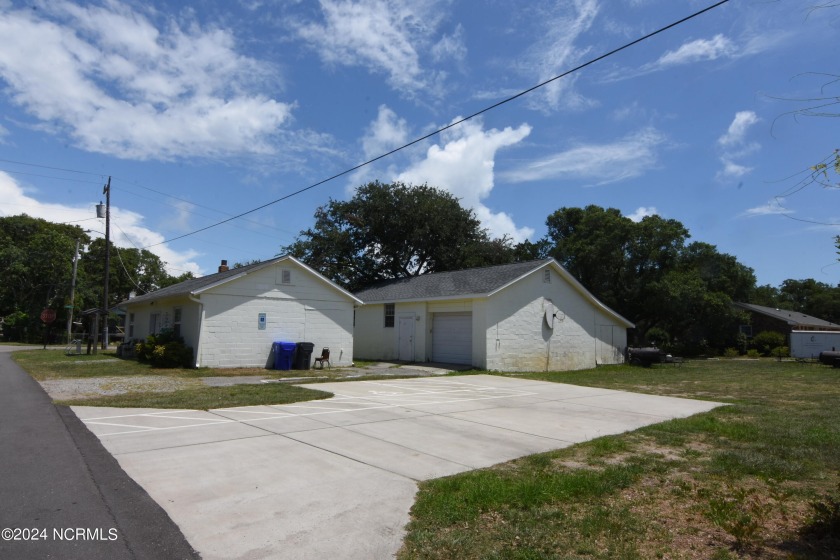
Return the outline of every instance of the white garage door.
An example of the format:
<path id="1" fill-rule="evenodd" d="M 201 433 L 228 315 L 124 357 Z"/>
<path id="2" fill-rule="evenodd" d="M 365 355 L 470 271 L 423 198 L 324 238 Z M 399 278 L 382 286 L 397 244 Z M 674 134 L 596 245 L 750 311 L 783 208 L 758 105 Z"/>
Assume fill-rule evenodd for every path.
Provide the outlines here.
<path id="1" fill-rule="evenodd" d="M 469 311 L 464 313 L 435 313 L 433 318 L 432 357 L 433 361 L 437 362 L 459 364 L 472 364 L 472 315 Z"/>

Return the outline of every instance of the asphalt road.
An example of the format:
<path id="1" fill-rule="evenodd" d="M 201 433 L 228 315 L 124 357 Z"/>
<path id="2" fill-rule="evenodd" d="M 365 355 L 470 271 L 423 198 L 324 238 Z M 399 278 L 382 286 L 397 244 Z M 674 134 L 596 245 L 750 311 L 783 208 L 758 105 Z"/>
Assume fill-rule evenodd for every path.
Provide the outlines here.
<path id="1" fill-rule="evenodd" d="M 0 533 L 0 558 L 23 560 L 33 559 L 90 560 L 192 559 L 200 557 L 187 542 L 178 527 L 158 504 L 124 472 L 117 462 L 68 407 L 55 407 L 39 384 L 12 361 L 10 352 L 18 348 L 0 345 Z"/>

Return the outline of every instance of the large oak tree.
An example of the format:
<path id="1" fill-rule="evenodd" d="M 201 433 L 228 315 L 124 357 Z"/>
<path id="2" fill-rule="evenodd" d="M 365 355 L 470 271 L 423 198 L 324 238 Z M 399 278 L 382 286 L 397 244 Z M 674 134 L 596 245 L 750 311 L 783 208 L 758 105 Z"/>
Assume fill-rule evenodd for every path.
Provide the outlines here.
<path id="1" fill-rule="evenodd" d="M 360 186 L 351 200 L 332 200 L 316 210 L 314 226 L 300 233 L 296 241 L 283 249 L 350 290 L 356 290 L 382 280 L 513 261 L 514 249 L 509 239 L 490 239 L 472 210 L 463 208 L 456 197 L 446 191 L 426 185 L 414 186 L 398 182 L 387 184 L 376 181 Z"/>
<path id="2" fill-rule="evenodd" d="M 731 306 L 731 301 L 749 301 L 755 288 L 755 277 L 752 270 L 738 262 L 733 256 L 719 253 L 715 246 L 700 242 L 686 244 L 690 233 L 679 221 L 651 215 L 635 223 L 616 209 L 591 205 L 585 208 L 561 208 L 547 218 L 548 233 L 542 242 L 548 251 L 604 303 L 636 323 L 639 344 L 648 332 L 655 332 L 659 343 L 663 335 L 680 346 L 680 351 L 700 351 L 707 345 L 721 348 L 733 344 L 740 316 Z"/>

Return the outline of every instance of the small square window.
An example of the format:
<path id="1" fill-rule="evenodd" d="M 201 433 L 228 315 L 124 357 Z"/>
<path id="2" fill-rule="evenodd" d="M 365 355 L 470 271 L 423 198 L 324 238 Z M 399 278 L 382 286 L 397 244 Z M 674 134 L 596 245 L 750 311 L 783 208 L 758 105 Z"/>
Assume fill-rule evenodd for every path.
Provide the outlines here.
<path id="1" fill-rule="evenodd" d="M 395 309 L 395 303 L 389 303 L 384 305 L 384 327 L 394 327 Z"/>

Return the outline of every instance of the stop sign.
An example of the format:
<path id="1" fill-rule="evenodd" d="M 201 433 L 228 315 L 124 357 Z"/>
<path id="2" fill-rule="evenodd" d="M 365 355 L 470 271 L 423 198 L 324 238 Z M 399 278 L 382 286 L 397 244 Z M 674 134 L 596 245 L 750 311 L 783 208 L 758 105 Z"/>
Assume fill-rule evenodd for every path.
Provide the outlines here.
<path id="1" fill-rule="evenodd" d="M 40 318 L 42 322 L 49 324 L 55 321 L 56 317 L 56 310 L 47 308 L 43 310 L 40 315 Z"/>

